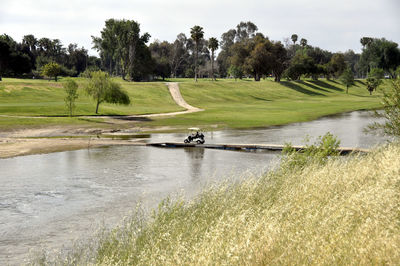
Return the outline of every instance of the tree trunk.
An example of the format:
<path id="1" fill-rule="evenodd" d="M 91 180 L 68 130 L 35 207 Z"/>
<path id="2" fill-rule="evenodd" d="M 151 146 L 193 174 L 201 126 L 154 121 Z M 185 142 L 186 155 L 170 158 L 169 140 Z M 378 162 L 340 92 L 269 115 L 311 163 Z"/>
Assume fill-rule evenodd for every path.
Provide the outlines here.
<path id="1" fill-rule="evenodd" d="M 215 80 L 214 73 L 214 50 L 212 50 L 211 66 L 212 68 L 212 80 Z"/>
<path id="2" fill-rule="evenodd" d="M 260 81 L 260 75 L 257 73 L 255 73 L 254 77 L 255 81 Z"/>
<path id="3" fill-rule="evenodd" d="M 98 99 L 96 106 L 96 112 L 94 113 L 98 114 L 98 110 L 100 102 Z"/>
<path id="4" fill-rule="evenodd" d="M 198 45 L 196 41 L 195 50 L 196 50 L 195 53 L 195 82 L 197 82 L 197 69 L 198 53 Z"/>
<path id="5" fill-rule="evenodd" d="M 55 76 L 55 82 L 57 82 L 57 76 Z"/>
<path id="6" fill-rule="evenodd" d="M 348 86 L 346 86 L 346 94 L 348 94 Z"/>

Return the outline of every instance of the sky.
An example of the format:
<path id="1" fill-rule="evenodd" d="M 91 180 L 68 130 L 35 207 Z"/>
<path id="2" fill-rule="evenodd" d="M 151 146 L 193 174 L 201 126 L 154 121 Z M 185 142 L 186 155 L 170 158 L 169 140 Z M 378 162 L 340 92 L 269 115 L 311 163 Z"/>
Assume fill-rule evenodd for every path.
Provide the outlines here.
<path id="1" fill-rule="evenodd" d="M 257 25 L 260 32 L 272 40 L 281 41 L 295 33 L 301 38 L 308 39 L 308 44 L 334 52 L 342 52 L 351 49 L 357 52 L 361 52 L 360 38 L 366 36 L 370 37 L 385 38 L 400 44 L 400 0 L 263 0 L 203 0 L 199 1 L 181 0 L 113 0 L 0 0 L 0 34 L 8 34 L 17 41 L 21 41 L 24 35 L 33 34 L 36 38 L 47 37 L 53 39 L 60 39 L 65 47 L 70 43 L 77 43 L 79 47 L 84 47 L 89 50 L 89 54 L 96 55 L 96 51 L 92 49 L 91 36 L 99 36 L 105 21 L 110 18 L 135 20 L 141 24 L 141 32 L 148 32 L 152 36 L 151 41 L 156 40 L 173 42 L 178 34 L 182 32 L 189 36 L 191 27 L 198 24 L 204 28 L 205 38 L 215 37 L 220 38 L 223 33 L 233 28 L 242 21 L 251 21 Z"/>

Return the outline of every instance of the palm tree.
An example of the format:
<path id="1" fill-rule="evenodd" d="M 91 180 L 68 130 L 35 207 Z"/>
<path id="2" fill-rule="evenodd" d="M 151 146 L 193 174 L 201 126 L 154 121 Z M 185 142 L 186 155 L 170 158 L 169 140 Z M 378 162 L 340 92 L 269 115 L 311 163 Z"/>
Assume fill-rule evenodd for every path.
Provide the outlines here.
<path id="1" fill-rule="evenodd" d="M 295 44 L 298 39 L 298 35 L 297 34 L 293 34 L 291 37 L 291 41 L 292 39 L 294 46 Z"/>
<path id="2" fill-rule="evenodd" d="M 214 54 L 215 50 L 217 50 L 219 46 L 219 43 L 217 39 L 213 37 L 211 37 L 208 42 L 208 47 L 211 51 L 211 60 L 212 78 L 214 80 L 216 80 L 214 76 Z"/>
<path id="3" fill-rule="evenodd" d="M 199 43 L 204 36 L 204 32 L 202 27 L 200 26 L 195 25 L 192 29 L 191 27 L 191 38 L 194 40 L 195 44 L 195 80 L 197 83 L 197 79 L 198 65 L 197 67 L 198 61 L 198 49 Z"/>
<path id="4" fill-rule="evenodd" d="M 26 45 L 32 53 L 35 53 L 36 51 L 36 47 L 38 43 L 37 39 L 33 36 L 35 35 L 29 34 L 31 35 L 26 35 L 24 36 L 22 41 L 24 45 Z"/>
<path id="5" fill-rule="evenodd" d="M 307 47 L 307 40 L 303 38 L 300 40 L 301 47 L 302 45 L 303 49 L 306 45 Z"/>

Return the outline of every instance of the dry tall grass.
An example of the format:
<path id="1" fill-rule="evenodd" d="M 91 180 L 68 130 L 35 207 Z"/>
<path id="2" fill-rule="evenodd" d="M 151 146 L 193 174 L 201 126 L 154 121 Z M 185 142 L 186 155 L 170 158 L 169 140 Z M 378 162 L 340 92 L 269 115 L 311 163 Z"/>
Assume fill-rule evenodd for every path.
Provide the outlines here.
<path id="1" fill-rule="evenodd" d="M 259 265 L 273 264 L 296 265 L 300 264 L 315 265 L 349 265 L 382 264 L 395 265 L 400 263 L 400 145 L 391 145 L 364 156 L 358 156 L 347 160 L 339 159 L 330 160 L 324 165 L 312 163 L 301 170 L 280 169 L 261 178 L 251 178 L 237 185 L 222 185 L 209 189 L 192 202 L 166 200 L 161 204 L 151 220 L 146 222 L 138 216 L 133 218 L 122 227 L 114 230 L 101 239 L 97 249 L 83 255 L 79 251 L 71 253 L 72 257 L 62 260 L 59 264 L 144 265 Z M 44 260 L 38 264 L 50 264 Z"/>
<path id="2" fill-rule="evenodd" d="M 143 226 L 133 222 L 127 223 L 125 227 L 114 230 L 103 242 L 97 253 L 97 263 L 102 265 L 129 264 L 152 265 L 207 265 L 222 264 L 226 265 L 277 264 L 316 264 L 320 265 L 345 264 L 400 264 L 400 146 L 393 145 L 367 155 L 344 160 L 332 160 L 323 166 L 316 163 L 308 166 L 299 172 L 278 170 L 258 179 L 251 179 L 238 185 L 226 185 L 208 190 L 191 203 L 165 201 L 154 216 L 154 220 Z"/>

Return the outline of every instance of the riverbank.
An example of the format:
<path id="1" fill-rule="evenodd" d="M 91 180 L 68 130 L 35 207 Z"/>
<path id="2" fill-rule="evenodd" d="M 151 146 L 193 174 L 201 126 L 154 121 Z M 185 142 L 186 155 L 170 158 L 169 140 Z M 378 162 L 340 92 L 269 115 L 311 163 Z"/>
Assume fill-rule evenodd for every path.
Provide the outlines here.
<path id="1" fill-rule="evenodd" d="M 60 116 L 64 114 L 63 91 L 61 83 L 37 80 L 4 79 L 0 85 L 0 159 L 15 156 L 86 148 L 88 138 L 95 137 L 110 132 L 121 132 L 128 134 L 148 132 L 185 132 L 187 127 L 199 126 L 207 130 L 222 130 L 230 128 L 258 128 L 313 120 L 323 116 L 355 110 L 373 109 L 379 107 L 380 92 L 370 97 L 364 83 L 359 80 L 347 95 L 342 85 L 334 81 L 321 80 L 317 81 L 307 80 L 292 82 L 285 81 L 278 83 L 267 80 L 259 82 L 224 80 L 213 81 L 201 80 L 197 83 L 190 80 L 179 80 L 180 91 L 177 83 L 168 83 L 168 89 L 165 83 L 158 82 L 150 83 L 129 83 L 116 79 L 128 92 L 133 99 L 134 104 L 128 107 L 106 104 L 101 107 L 102 116 L 91 116 L 91 101 L 81 90 L 76 112 L 79 116 L 71 118 Z M 98 139 L 95 147 L 107 145 L 123 145 L 120 141 Z M 82 90 L 85 79 L 77 79 Z M 46 137 L 59 139 L 45 140 Z"/>
<path id="2" fill-rule="evenodd" d="M 62 260 L 80 264 L 113 265 L 159 265 L 223 264 L 238 265 L 283 264 L 287 265 L 302 264 L 334 265 L 339 264 L 396 264 L 400 259 L 400 228 L 398 224 L 399 196 L 400 148 L 398 144 L 380 148 L 365 156 L 355 156 L 345 161 L 331 158 L 325 165 L 317 162 L 312 162 L 302 169 L 283 166 L 259 178 L 251 178 L 235 184 L 218 185 L 208 189 L 191 201 L 179 200 L 166 200 L 162 202 L 150 220 L 145 219 L 138 213 L 130 219 L 126 220 L 124 225 L 93 241 L 98 244 L 97 248 L 89 247 L 75 250 Z"/>

